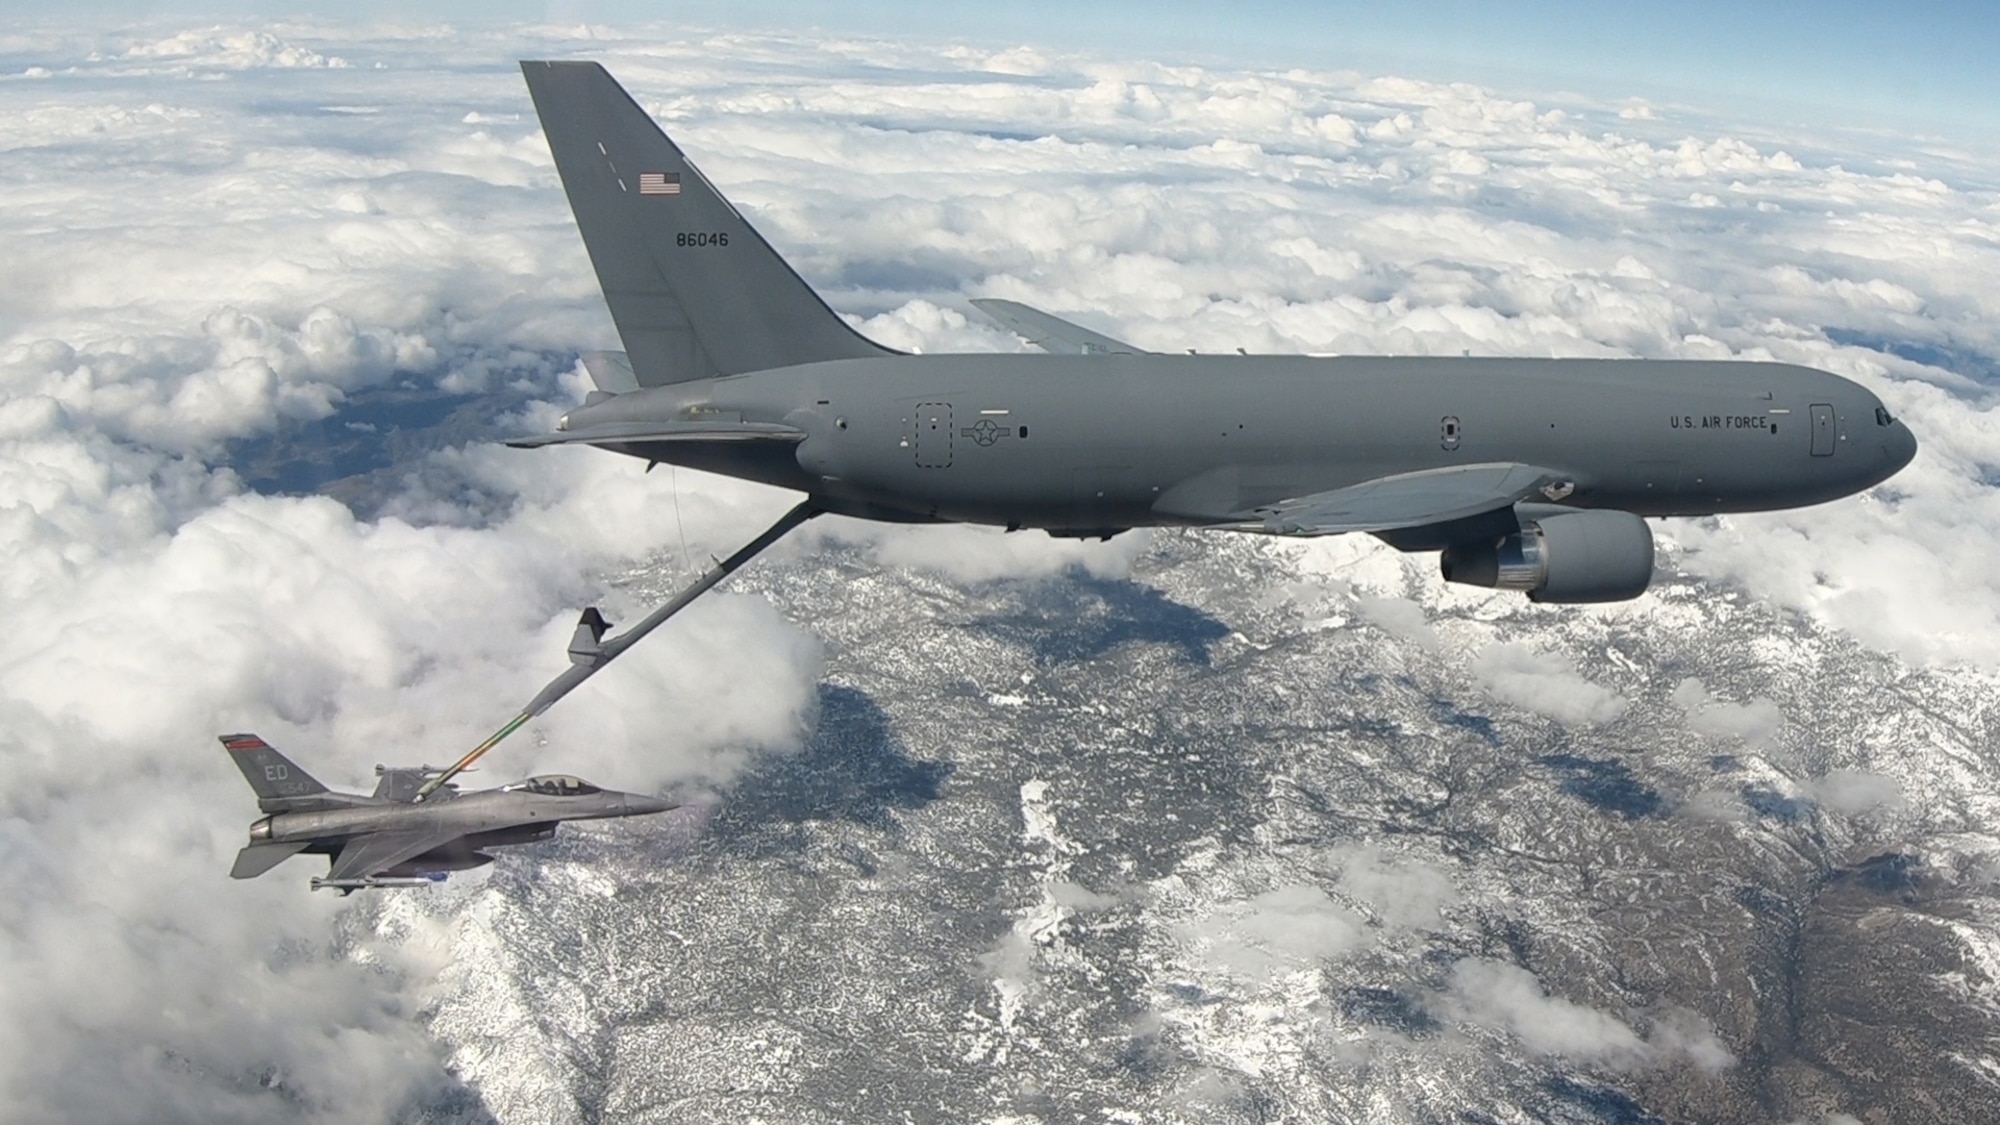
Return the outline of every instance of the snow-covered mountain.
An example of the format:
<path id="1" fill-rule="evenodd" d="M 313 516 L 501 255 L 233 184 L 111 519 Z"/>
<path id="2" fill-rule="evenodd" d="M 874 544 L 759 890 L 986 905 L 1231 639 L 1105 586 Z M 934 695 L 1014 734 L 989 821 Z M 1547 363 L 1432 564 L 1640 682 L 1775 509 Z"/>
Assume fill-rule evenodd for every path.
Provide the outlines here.
<path id="1" fill-rule="evenodd" d="M 1973 134 L 1865 131 L 1840 115 L 1515 85 L 1497 90 L 1346 56 L 1345 36 L 1270 68 L 1146 52 L 729 27 L 417 22 L 363 12 L 323 21 L 108 19 L 86 10 L 9 27 L 0 55 L 0 719 L 0 1121 L 26 1122 L 742 1120 L 1993 1121 L 1993 683 L 2000 651 L 2000 165 Z M 1661 581 L 1630 607 L 1553 609 L 1456 588 L 1365 538 L 1308 544 L 1169 533 L 1086 547 L 1025 535 L 815 523 L 489 757 L 479 784 L 544 769 L 688 795 L 698 807 L 647 822 L 578 829 L 429 895 L 311 896 L 302 859 L 254 882 L 225 877 L 254 806 L 213 735 L 255 729 L 335 786 L 368 786 L 374 762 L 451 761 L 549 678 L 585 604 L 625 622 L 786 499 L 579 450 L 500 450 L 493 439 L 546 429 L 588 389 L 575 354 L 616 340 L 514 60 L 600 59 L 836 310 L 881 343 L 925 352 L 1024 350 L 967 299 L 1023 299 L 1157 351 L 1771 359 L 1834 370 L 1878 392 L 1924 445 L 1902 475 L 1861 497 L 1792 513 L 1664 524 Z"/>
<path id="2" fill-rule="evenodd" d="M 799 755 L 772 757 L 666 829 L 623 823 L 569 834 L 540 854 L 509 854 L 484 886 L 378 901 L 375 927 L 440 934 L 450 957 L 427 1020 L 460 1075 L 501 1120 L 1484 1121 L 1988 1121 L 1999 1111 L 1993 873 L 1994 678 L 1909 668 L 1799 618 L 1677 574 L 1670 556 L 1654 592 L 1632 606 L 1579 610 L 1443 585 L 1427 566 L 1362 539 L 1300 544 L 1196 533 L 1157 533 L 1126 579 L 1069 572 L 1037 581 L 972 583 L 872 564 L 848 548 L 747 571 L 739 590 L 769 598 L 824 639 L 828 660 L 813 734 Z M 630 576 L 642 589 L 672 584 L 665 566 Z"/>

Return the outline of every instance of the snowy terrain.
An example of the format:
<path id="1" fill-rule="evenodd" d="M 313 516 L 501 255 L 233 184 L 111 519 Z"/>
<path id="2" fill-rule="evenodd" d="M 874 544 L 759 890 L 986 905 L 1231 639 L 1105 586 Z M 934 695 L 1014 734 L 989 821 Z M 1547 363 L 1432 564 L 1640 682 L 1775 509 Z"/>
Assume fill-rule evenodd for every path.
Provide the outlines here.
<path id="1" fill-rule="evenodd" d="M 0 1116 L 10 1121 L 1243 1121 L 1981 1122 L 1999 1117 L 1995 675 L 2000 675 L 2000 162 L 1953 139 L 1771 125 L 1630 98 L 1607 103 L 1330 70 L 1245 71 L 1041 49 L 656 30 L 408 25 L 28 29 L 0 39 L 0 619 Z M 990 531 L 814 523 L 497 752 L 476 784 L 550 768 L 691 800 L 657 821 L 579 827 L 432 894 L 310 897 L 300 861 L 249 884 L 223 878 L 254 807 L 213 736 L 255 729 L 333 785 L 366 786 L 374 762 L 447 761 L 493 730 L 550 675 L 582 605 L 624 621 L 789 505 L 782 495 L 581 450 L 506 451 L 491 439 L 543 429 L 586 388 L 574 354 L 613 339 L 513 59 L 548 55 L 602 58 L 833 305 L 885 344 L 930 351 L 1022 349 L 965 305 L 978 295 L 1027 300 L 1154 349 L 1776 358 L 1840 371 L 1878 391 L 1924 443 L 1910 469 L 1867 495 L 1800 512 L 1664 523 L 1655 589 L 1629 606 L 1562 609 L 1440 584 L 1434 562 L 1361 539 L 1299 544 L 1173 531 L 1084 545 Z"/>

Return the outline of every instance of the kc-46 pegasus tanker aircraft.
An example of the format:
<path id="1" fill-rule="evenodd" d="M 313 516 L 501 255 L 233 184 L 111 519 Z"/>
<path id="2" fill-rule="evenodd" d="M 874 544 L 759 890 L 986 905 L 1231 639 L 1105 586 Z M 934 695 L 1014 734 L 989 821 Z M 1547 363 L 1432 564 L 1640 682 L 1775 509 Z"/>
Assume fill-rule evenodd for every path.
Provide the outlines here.
<path id="1" fill-rule="evenodd" d="M 1011 301 L 973 302 L 1051 354 L 902 354 L 865 339 L 830 309 L 597 63 L 526 61 L 523 73 L 625 351 L 585 356 L 598 388 L 550 434 L 513 445 L 582 444 L 805 492 L 796 520 L 821 511 L 884 521 L 976 523 L 1094 538 L 1142 526 L 1183 526 L 1302 536 L 1368 532 L 1405 551 L 1440 551 L 1446 580 L 1521 591 L 1544 603 L 1632 599 L 1648 587 L 1654 546 L 1644 518 L 1782 509 L 1835 500 L 1884 481 L 1914 457 L 1916 439 L 1868 390 L 1830 373 L 1780 362 L 1154 354 Z"/>
<path id="2" fill-rule="evenodd" d="M 1651 582 L 1655 546 L 1644 518 L 1781 509 L 1838 499 L 1888 479 L 1915 456 L 1915 437 L 1866 389 L 1828 372 L 1772 362 L 1156 354 L 1010 300 L 972 302 L 1048 354 L 906 355 L 863 338 L 822 301 L 599 64 L 529 60 L 520 64 L 624 351 L 584 353 L 596 389 L 549 434 L 511 441 L 524 448 L 575 443 L 796 490 L 806 497 L 768 529 L 617 636 L 596 606 L 583 611 L 568 648 L 569 666 L 492 735 L 444 770 L 424 771 L 407 803 L 419 806 L 449 792 L 451 779 L 793 528 L 823 512 L 884 521 L 980 523 L 1065 537 L 1109 537 L 1138 526 L 1178 526 L 1306 537 L 1365 531 L 1404 551 L 1439 551 L 1445 580 L 1524 592 L 1537 602 L 1584 603 L 1637 598 Z M 279 846 L 275 817 L 239 860 L 237 875 L 254 875 L 296 850 L 330 850 L 336 857 L 324 885 L 348 887 L 429 876 L 430 840 L 334 841 L 295 823 Z M 478 793 L 449 803 L 468 812 Z"/>

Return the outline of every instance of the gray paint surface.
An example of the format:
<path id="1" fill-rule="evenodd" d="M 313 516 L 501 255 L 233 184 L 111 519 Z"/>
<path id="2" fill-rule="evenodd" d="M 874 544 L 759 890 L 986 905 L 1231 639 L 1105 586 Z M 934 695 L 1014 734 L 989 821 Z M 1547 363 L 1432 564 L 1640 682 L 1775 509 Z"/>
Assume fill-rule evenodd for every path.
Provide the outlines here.
<path id="1" fill-rule="evenodd" d="M 1844 497 L 1888 479 L 1916 454 L 1916 438 L 1864 387 L 1829 373 L 1787 363 L 1513 358 L 1226 356 L 1151 354 L 1012 301 L 982 305 L 1055 355 L 903 355 L 864 342 L 822 303 L 596 64 L 527 62 L 522 67 L 641 389 L 599 394 L 564 418 L 561 432 L 515 444 L 580 443 L 800 490 L 826 511 L 877 519 L 979 523 L 1096 536 L 1138 526 L 1185 525 L 1300 535 L 1370 531 L 1405 549 L 1437 549 L 1533 533 L 1517 504 L 1539 503 L 1543 521 L 1573 509 L 1608 509 L 1643 517 L 1788 509 Z M 675 192 L 644 195 L 626 181 L 641 174 L 678 176 Z"/>
<path id="2" fill-rule="evenodd" d="M 446 787 L 419 804 L 413 800 L 419 786 L 433 771 L 425 769 L 381 769 L 376 793 L 367 795 L 333 792 L 254 734 L 222 735 L 223 744 L 257 795 L 265 817 L 251 825 L 249 844 L 240 851 L 230 874 L 234 878 L 255 878 L 294 854 L 328 855 L 329 873 L 311 884 L 346 891 L 371 887 L 409 885 L 491 862 L 487 849 L 551 838 L 562 821 L 643 815 L 671 810 L 675 805 L 658 798 L 603 789 L 564 775 L 545 775 L 491 790 L 462 792 Z"/>

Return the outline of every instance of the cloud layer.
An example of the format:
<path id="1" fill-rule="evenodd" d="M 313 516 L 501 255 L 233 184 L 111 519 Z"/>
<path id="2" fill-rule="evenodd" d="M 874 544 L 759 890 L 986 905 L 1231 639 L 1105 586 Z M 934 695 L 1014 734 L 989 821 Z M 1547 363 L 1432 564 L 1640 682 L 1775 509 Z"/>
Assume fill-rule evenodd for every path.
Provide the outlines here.
<path id="1" fill-rule="evenodd" d="M 478 741 L 555 671 L 576 608 L 599 599 L 622 621 L 660 593 L 621 579 L 635 558 L 725 549 L 786 505 L 771 492 L 681 473 L 669 506 L 656 476 L 585 450 L 520 454 L 475 444 L 397 463 L 376 520 L 322 497 L 259 496 L 245 487 L 244 443 L 393 394 L 472 405 L 506 392 L 527 406 L 494 426 L 540 429 L 583 389 L 570 357 L 611 330 L 510 59 L 536 53 L 602 57 L 839 309 L 884 343 L 926 350 L 1019 350 L 1019 341 L 964 310 L 968 295 L 1021 298 L 1159 349 L 1784 358 L 1849 374 L 1881 392 L 1925 442 L 1916 464 L 1867 498 L 1804 512 L 1669 525 L 1673 563 L 1920 662 L 2000 664 L 2000 438 L 1991 383 L 2000 367 L 2000 254 L 1990 160 L 1940 145 L 1850 136 L 1784 138 L 1649 107 L 1532 104 L 1471 87 L 1315 72 L 1245 73 L 1044 51 L 736 36 L 302 27 L 19 33 L 0 43 L 0 241 L 0 553 L 0 747 L 10 778 L 0 795 L 0 1115 L 12 1120 L 380 1120 L 451 1094 L 438 1051 L 411 1022 L 436 974 L 421 942 L 372 943 L 343 932 L 340 906 L 302 894 L 302 863 L 247 885 L 222 878 L 252 807 L 212 736 L 255 728 L 335 785 L 365 785 L 375 761 L 441 760 Z M 499 772 L 560 766 L 630 789 L 722 781 L 758 755 L 790 750 L 811 717 L 818 642 L 753 595 L 710 600 L 510 744 Z M 1370 919 L 1394 931 L 1430 926 L 1453 897 L 1442 874 L 1351 855 L 1321 885 L 1238 886 L 1187 930 L 1206 969 L 1270 980 L 1370 945 Z M 965 529 L 906 530 L 827 522 L 782 551 L 835 541 L 954 582 L 1125 570 L 1146 539 L 1084 545 Z M 1665 1048 L 1614 1018 L 1570 1011 L 1511 966 L 1473 962 L 1451 984 L 1459 1017 L 1544 1050 L 1614 1060 Z M 1497 641 L 1476 650 L 1468 670 L 1498 700 L 1574 726 L 1614 722 L 1626 704 L 1563 657 Z M 1783 726 L 1760 702 L 1718 703 L 1695 683 L 1681 703 L 1701 735 L 1759 742 Z M 1868 811 L 1899 799 L 1879 776 L 1833 772 L 1816 792 L 1828 808 Z M 1385 597 L 1361 610 L 1379 627 L 1449 648 L 1414 604 Z"/>

